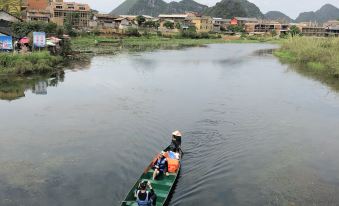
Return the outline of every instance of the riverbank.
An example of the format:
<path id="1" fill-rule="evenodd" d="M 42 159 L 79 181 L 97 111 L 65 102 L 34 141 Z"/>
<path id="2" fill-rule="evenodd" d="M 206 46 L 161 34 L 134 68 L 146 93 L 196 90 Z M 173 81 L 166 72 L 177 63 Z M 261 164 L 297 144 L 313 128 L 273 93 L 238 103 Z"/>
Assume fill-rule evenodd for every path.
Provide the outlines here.
<path id="1" fill-rule="evenodd" d="M 281 48 L 274 53 L 274 55 L 280 58 L 282 62 L 296 65 L 297 69 L 319 78 L 325 78 L 339 79 L 339 38 L 320 38 L 298 37 L 294 37 L 296 38 L 291 38 L 282 42 Z"/>
<path id="2" fill-rule="evenodd" d="M 122 39 L 112 37 L 92 36 L 86 36 L 82 37 L 79 37 L 72 39 L 72 50 L 76 53 L 82 53 L 105 54 L 114 54 L 120 51 L 125 49 L 131 51 L 138 50 L 136 51 L 164 48 L 176 48 L 194 46 L 200 46 L 208 44 L 217 43 L 222 43 L 226 42 L 222 39 L 183 39 L 173 38 L 153 37 L 155 36 L 147 37 L 134 37 L 120 38 Z"/>
<path id="3" fill-rule="evenodd" d="M 24 54 L 2 53 L 0 55 L 0 74 L 5 74 L 26 75 L 53 72 L 61 69 L 60 67 L 70 61 L 83 61 L 87 59 L 88 55 L 102 55 L 106 54 L 113 55 L 125 51 L 134 51 L 138 52 L 145 51 L 152 51 L 158 49 L 176 49 L 186 47 L 203 46 L 209 44 L 236 43 L 262 43 L 264 42 L 277 43 L 277 40 L 273 38 L 253 38 L 255 37 L 234 39 L 222 38 L 216 38 L 216 37 L 196 39 L 172 37 L 174 38 L 168 38 L 156 36 L 126 37 L 125 38 L 109 37 L 95 36 L 90 35 L 86 36 L 76 37 L 71 39 L 71 48 L 70 52 L 74 55 L 69 55 L 66 57 L 56 56 L 50 55 L 47 51 Z"/>
<path id="4" fill-rule="evenodd" d="M 42 51 L 40 52 L 34 52 L 25 54 L 13 53 L 0 53 L 0 74 L 15 74 L 19 75 L 28 74 L 32 74 L 47 73 L 56 70 L 56 67 L 63 62 L 63 58 L 59 56 L 55 56 L 51 55 L 48 51 Z"/>

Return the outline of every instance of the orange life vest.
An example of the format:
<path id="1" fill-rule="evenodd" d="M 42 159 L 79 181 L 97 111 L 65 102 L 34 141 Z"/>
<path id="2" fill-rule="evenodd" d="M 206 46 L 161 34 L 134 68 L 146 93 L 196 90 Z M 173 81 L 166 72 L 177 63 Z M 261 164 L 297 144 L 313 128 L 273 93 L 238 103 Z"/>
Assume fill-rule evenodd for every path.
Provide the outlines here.
<path id="1" fill-rule="evenodd" d="M 169 155 L 167 151 L 164 155 L 166 157 L 168 164 L 168 172 L 171 173 L 175 173 L 179 168 L 180 164 L 179 160 L 175 159 L 173 159 L 169 158 Z"/>

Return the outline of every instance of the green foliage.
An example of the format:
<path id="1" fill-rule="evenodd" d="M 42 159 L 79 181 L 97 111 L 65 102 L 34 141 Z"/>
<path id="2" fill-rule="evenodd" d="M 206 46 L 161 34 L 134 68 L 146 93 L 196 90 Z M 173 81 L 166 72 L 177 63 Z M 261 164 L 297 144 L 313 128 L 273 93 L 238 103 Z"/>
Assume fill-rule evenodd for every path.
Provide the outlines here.
<path id="1" fill-rule="evenodd" d="M 181 32 L 179 36 L 180 38 L 197 39 L 209 39 L 213 37 L 213 38 L 217 38 L 213 36 L 212 36 L 208 33 L 207 32 L 197 33 L 195 29 L 192 28 L 187 30 L 181 31 Z"/>
<path id="2" fill-rule="evenodd" d="M 144 27 L 153 28 L 158 29 L 160 25 L 158 21 L 147 21 L 144 23 Z"/>
<path id="3" fill-rule="evenodd" d="M 281 33 L 279 37 L 283 39 L 287 39 L 289 37 L 289 33 Z"/>
<path id="4" fill-rule="evenodd" d="M 290 33 L 292 37 L 297 36 L 301 34 L 301 32 L 299 28 L 296 26 L 294 25 L 290 27 L 290 29 L 289 33 Z"/>
<path id="5" fill-rule="evenodd" d="M 179 30 L 181 29 L 181 25 L 178 21 L 175 25 L 175 28 Z"/>
<path id="6" fill-rule="evenodd" d="M 165 27 L 168 29 L 174 29 L 174 23 L 169 21 L 165 21 L 167 22 L 164 22 L 163 26 L 164 24 L 164 28 Z"/>
<path id="7" fill-rule="evenodd" d="M 47 23 L 46 22 L 34 21 L 30 21 L 26 22 L 16 22 L 12 24 L 12 30 L 14 34 L 20 37 L 24 37 L 25 36 L 29 33 L 34 32 L 45 32 L 51 34 L 57 33 L 57 30 L 58 28 L 56 24 L 51 22 Z"/>
<path id="8" fill-rule="evenodd" d="M 76 16 L 79 14 L 68 14 L 65 19 L 64 22 L 64 32 L 70 36 L 72 37 L 76 37 L 77 36 L 77 32 L 75 31 L 73 27 L 74 23 L 74 19 L 78 17 Z"/>
<path id="9" fill-rule="evenodd" d="M 55 56 L 50 55 L 49 52 L 44 51 L 42 52 L 36 52 L 28 54 L 23 54 L 25 55 L 20 54 L 4 53 L 0 53 L 0 73 L 10 73 L 23 74 L 42 73 L 52 71 L 57 64 L 61 63 L 62 59 L 61 57 Z"/>
<path id="10" fill-rule="evenodd" d="M 152 36 L 150 32 L 146 31 L 142 34 L 142 35 L 148 39 Z"/>
<path id="11" fill-rule="evenodd" d="M 162 0 L 125 0 L 123 3 L 114 10 L 111 12 L 114 14 L 120 15 L 125 14 L 137 15 L 146 14 L 153 16 L 157 16 L 161 13 L 165 13 L 169 14 L 174 13 L 184 13 L 188 11 L 196 12 L 199 13 L 203 13 L 207 6 L 203 5 L 191 0 L 187 1 L 188 0 L 178 2 L 174 4 L 172 3 L 168 3 Z"/>
<path id="12" fill-rule="evenodd" d="M 63 39 L 63 41 L 61 43 L 61 55 L 63 56 L 67 56 L 71 54 L 72 52 L 72 48 L 71 41 L 68 39 Z"/>
<path id="13" fill-rule="evenodd" d="M 210 37 L 210 35 L 206 32 L 202 32 L 204 33 L 200 33 L 200 38 L 207 39 L 211 38 Z"/>
<path id="14" fill-rule="evenodd" d="M 236 16 L 251 17 L 263 17 L 263 15 L 258 7 L 250 2 L 246 0 L 222 0 L 214 6 L 209 8 L 205 10 L 204 14 L 208 16 L 218 17 L 225 18 L 232 18 Z"/>
<path id="15" fill-rule="evenodd" d="M 144 16 L 140 15 L 136 17 L 136 20 L 139 26 L 141 26 L 145 21 L 146 23 L 146 18 Z"/>
<path id="16" fill-rule="evenodd" d="M 139 29 L 134 28 L 130 27 L 132 28 L 128 28 L 126 32 L 126 35 L 129 36 L 140 37 L 141 36 L 138 30 Z"/>
<path id="17" fill-rule="evenodd" d="M 275 29 L 270 32 L 270 33 L 272 37 L 278 36 L 277 35 L 277 31 Z"/>
<path id="18" fill-rule="evenodd" d="M 228 28 L 228 30 L 236 33 L 241 33 L 245 31 L 243 27 L 242 26 L 234 25 L 230 25 Z"/>
<path id="19" fill-rule="evenodd" d="M 187 30 L 183 30 L 185 31 L 181 31 L 180 36 L 180 37 L 185 38 L 189 38 L 194 39 L 199 38 L 198 34 L 196 33 L 198 32 Z"/>
<path id="20" fill-rule="evenodd" d="M 296 37 L 283 41 L 282 48 L 278 51 L 274 53 L 283 60 L 289 62 L 307 66 L 308 71 L 319 73 L 326 76 L 339 77 L 339 38 L 315 38 Z"/>

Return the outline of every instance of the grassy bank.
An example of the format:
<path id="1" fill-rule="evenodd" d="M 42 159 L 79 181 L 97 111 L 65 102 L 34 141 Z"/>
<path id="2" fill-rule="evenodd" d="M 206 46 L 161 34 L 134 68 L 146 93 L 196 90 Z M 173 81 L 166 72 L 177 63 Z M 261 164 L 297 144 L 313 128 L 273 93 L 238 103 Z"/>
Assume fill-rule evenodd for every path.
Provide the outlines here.
<path id="1" fill-rule="evenodd" d="M 55 67 L 63 61 L 62 57 L 50 55 L 46 50 L 41 52 L 37 52 L 25 54 L 9 53 L 0 53 L 0 74 L 29 74 L 46 73 L 55 70 Z"/>
<path id="2" fill-rule="evenodd" d="M 275 55 L 280 58 L 284 62 L 289 63 L 296 64 L 298 68 L 307 72 L 311 74 L 334 78 L 339 78 L 339 38 L 317 38 L 299 37 L 295 37 L 282 42 L 281 48 L 275 52 Z"/>
<path id="3" fill-rule="evenodd" d="M 50 55 L 47 51 L 24 54 L 0 53 L 0 74 L 35 74 L 53 72 L 59 68 L 57 66 L 70 61 L 78 61 L 83 62 L 88 59 L 88 55 L 77 55 L 80 54 L 115 54 L 124 51 L 151 51 L 157 49 L 176 49 L 184 47 L 202 46 L 207 44 L 222 43 L 249 43 L 272 42 L 272 38 L 253 38 L 255 37 L 238 39 L 217 38 L 211 34 L 210 38 L 200 38 L 194 39 L 177 36 L 170 38 L 160 37 L 155 35 L 151 35 L 138 37 L 126 37 L 122 38 L 112 37 L 106 37 L 90 35 L 79 37 L 71 38 L 71 50 L 73 51 L 74 55 L 63 58 L 64 57 Z"/>
<path id="4" fill-rule="evenodd" d="M 224 43 L 225 41 L 221 39 L 188 39 L 170 38 L 166 38 L 154 36 L 148 37 L 128 37 L 120 39 L 112 37 L 88 36 L 83 37 L 79 37 L 72 39 L 72 50 L 76 52 L 84 53 L 107 54 L 113 54 L 122 50 L 122 49 L 133 50 L 144 50 L 164 48 L 173 48 L 193 46 L 199 46 L 207 44 L 216 43 Z"/>
<path id="5" fill-rule="evenodd" d="M 264 37 L 260 38 L 253 38 L 255 37 L 247 38 L 230 39 L 224 38 L 205 38 L 196 39 L 175 37 L 169 38 L 155 36 L 127 37 L 121 39 L 112 37 L 90 36 L 83 36 L 83 37 L 72 38 L 72 50 L 78 53 L 110 54 L 114 54 L 124 49 L 131 51 L 145 51 L 155 49 L 167 49 L 176 48 L 197 46 L 201 46 L 209 44 L 222 43 L 277 43 L 281 41 L 273 38 L 268 38 Z"/>

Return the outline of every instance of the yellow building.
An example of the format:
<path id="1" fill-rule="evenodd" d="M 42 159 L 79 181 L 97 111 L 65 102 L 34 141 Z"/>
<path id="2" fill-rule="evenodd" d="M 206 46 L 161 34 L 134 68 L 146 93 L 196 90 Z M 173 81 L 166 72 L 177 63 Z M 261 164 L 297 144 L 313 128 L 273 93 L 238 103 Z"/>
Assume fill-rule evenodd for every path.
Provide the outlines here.
<path id="1" fill-rule="evenodd" d="M 197 32 L 200 33 L 205 32 L 209 32 L 213 31 L 213 18 L 208 16 L 203 16 L 199 17 L 195 16 L 196 17 L 189 17 L 189 18 L 194 25 L 195 25 L 196 29 Z"/>
<path id="2" fill-rule="evenodd" d="M 13 15 L 20 16 L 21 12 L 22 0 L 0 0 L 0 10 L 3 10 Z"/>
<path id="3" fill-rule="evenodd" d="M 63 26 L 68 17 L 69 18 L 73 27 L 78 28 L 84 28 L 89 26 L 89 22 L 91 17 L 91 10 L 89 5 L 87 4 L 78 3 L 72 2 L 63 2 L 63 0 L 54 0 L 54 1 L 50 3 L 50 5 L 51 21 L 55 23 L 60 26 Z"/>

